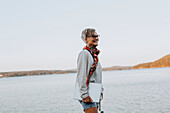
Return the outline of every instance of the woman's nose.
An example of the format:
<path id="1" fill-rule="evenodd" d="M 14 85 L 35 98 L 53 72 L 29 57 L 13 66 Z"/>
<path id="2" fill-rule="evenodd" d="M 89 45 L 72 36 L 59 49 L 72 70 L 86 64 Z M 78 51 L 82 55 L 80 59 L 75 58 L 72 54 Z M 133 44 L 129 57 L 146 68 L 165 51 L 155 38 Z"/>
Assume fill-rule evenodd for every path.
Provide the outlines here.
<path id="1" fill-rule="evenodd" d="M 100 38 L 96 37 L 97 40 L 100 40 L 98 39 Z"/>

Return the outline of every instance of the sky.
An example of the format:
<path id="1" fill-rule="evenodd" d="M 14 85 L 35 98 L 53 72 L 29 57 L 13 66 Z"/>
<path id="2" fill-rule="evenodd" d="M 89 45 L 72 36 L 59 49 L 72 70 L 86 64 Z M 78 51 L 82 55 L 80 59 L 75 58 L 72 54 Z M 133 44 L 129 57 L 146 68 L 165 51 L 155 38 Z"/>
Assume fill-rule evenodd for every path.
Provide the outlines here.
<path id="1" fill-rule="evenodd" d="M 101 51 L 99 57 L 102 67 L 118 66 L 132 66 L 140 63 L 151 62 L 156 60 L 170 53 L 170 12 L 170 0 L 0 0 L 0 72 L 10 71 L 39 70 L 58 70 L 75 69 L 76 67 L 78 54 L 84 48 L 85 44 L 80 37 L 82 30 L 86 28 L 95 28 L 98 34 L 100 34 L 99 45 L 97 48 Z"/>

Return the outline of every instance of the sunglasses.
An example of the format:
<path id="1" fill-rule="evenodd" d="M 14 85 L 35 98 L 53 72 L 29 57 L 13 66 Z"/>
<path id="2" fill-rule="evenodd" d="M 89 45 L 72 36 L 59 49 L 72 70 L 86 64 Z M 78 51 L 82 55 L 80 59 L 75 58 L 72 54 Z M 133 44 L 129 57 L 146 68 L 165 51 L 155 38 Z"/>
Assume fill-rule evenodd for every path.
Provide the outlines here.
<path id="1" fill-rule="evenodd" d="M 87 36 L 90 37 L 96 38 L 100 36 L 101 35 L 91 35 L 93 36 Z"/>

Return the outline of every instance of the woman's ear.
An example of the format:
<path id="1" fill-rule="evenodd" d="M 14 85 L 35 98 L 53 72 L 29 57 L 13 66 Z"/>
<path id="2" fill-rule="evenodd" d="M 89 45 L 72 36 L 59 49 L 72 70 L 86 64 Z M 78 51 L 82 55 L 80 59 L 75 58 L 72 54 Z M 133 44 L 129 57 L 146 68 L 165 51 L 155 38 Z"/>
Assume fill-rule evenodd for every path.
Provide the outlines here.
<path id="1" fill-rule="evenodd" d="M 87 38 L 84 39 L 86 43 L 88 42 Z"/>

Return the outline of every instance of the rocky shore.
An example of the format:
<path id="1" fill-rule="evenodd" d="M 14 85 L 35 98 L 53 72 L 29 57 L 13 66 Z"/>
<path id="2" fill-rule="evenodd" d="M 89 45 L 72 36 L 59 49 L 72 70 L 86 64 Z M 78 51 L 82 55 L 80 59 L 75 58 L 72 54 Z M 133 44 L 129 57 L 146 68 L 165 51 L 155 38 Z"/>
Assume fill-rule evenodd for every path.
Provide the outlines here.
<path id="1" fill-rule="evenodd" d="M 151 68 L 169 67 L 170 67 L 170 54 L 168 55 L 167 55 L 153 62 L 146 63 L 142 63 L 134 66 L 115 66 L 104 68 L 101 70 L 106 71 L 122 70 L 138 69 Z M 45 75 L 59 74 L 72 73 L 76 73 L 76 69 L 71 69 L 73 70 L 37 70 L 27 71 L 23 71 L 7 72 L 0 72 L 0 78 L 6 77 L 27 76 Z"/>
<path id="2" fill-rule="evenodd" d="M 71 70 L 66 70 L 68 71 L 60 70 L 34 70 L 32 71 L 23 71 L 9 72 L 0 72 L 0 78 L 5 77 L 9 77 L 24 76 L 32 76 L 41 75 L 45 75 L 60 74 L 70 73 L 74 73 L 77 71 Z"/>
<path id="3" fill-rule="evenodd" d="M 77 72 L 76 69 L 71 69 L 73 70 L 39 70 L 27 71 L 23 71 L 9 72 L 0 72 L 0 78 L 5 77 L 14 77 L 18 76 L 16 77 L 21 76 L 29 76 L 44 75 L 49 75 L 60 74 L 71 73 L 75 73 Z M 109 67 L 101 69 L 104 71 L 108 71 L 119 70 L 127 70 L 132 68 L 129 66 L 112 66 L 114 67 Z"/>
<path id="4" fill-rule="evenodd" d="M 167 55 L 153 62 L 139 64 L 135 66 L 132 67 L 132 69 L 138 69 L 151 68 L 155 68 L 166 67 L 170 67 L 170 54 Z"/>

